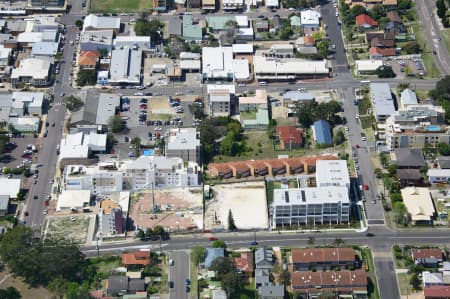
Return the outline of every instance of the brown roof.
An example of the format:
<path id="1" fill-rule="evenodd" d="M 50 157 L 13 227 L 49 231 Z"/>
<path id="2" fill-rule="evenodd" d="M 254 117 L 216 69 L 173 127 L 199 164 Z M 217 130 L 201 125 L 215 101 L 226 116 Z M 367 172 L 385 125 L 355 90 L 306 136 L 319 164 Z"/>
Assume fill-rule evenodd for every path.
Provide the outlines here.
<path id="1" fill-rule="evenodd" d="M 450 286 L 441 285 L 443 286 L 435 285 L 431 285 L 433 286 L 429 286 L 424 289 L 424 296 L 427 298 L 446 298 L 450 297 Z"/>
<path id="2" fill-rule="evenodd" d="M 273 168 L 284 168 L 285 166 L 285 164 L 279 159 L 270 159 L 272 160 L 267 160 L 265 161 L 266 165 L 270 165 Z"/>
<path id="3" fill-rule="evenodd" d="M 397 11 L 393 10 L 392 11 L 388 11 L 386 17 L 391 21 L 400 22 L 401 24 L 401 19 Z"/>
<path id="4" fill-rule="evenodd" d="M 99 52 L 97 51 L 81 51 L 78 58 L 78 65 L 87 66 L 97 65 L 96 64 L 100 56 Z"/>
<path id="5" fill-rule="evenodd" d="M 227 163 L 212 163 L 208 165 L 208 168 L 209 170 L 216 169 L 218 173 L 227 173 L 232 171 Z"/>
<path id="6" fill-rule="evenodd" d="M 297 157 L 298 158 L 282 158 L 281 160 L 287 165 L 292 168 L 294 168 L 303 167 L 305 164 L 305 160 L 301 158 Z"/>
<path id="7" fill-rule="evenodd" d="M 380 55 L 384 57 L 389 56 L 396 56 L 396 49 L 394 48 L 385 48 L 371 47 L 369 51 L 370 56 L 371 55 L 375 55 L 376 54 Z"/>
<path id="8" fill-rule="evenodd" d="M 303 37 L 304 45 L 315 45 L 315 41 L 314 37 L 310 36 L 305 36 Z"/>
<path id="9" fill-rule="evenodd" d="M 306 248 L 302 249 L 292 249 L 292 263 L 302 263 L 304 264 L 311 263 L 337 262 L 342 261 L 355 261 L 355 252 L 353 248 Z"/>
<path id="10" fill-rule="evenodd" d="M 260 170 L 261 169 L 266 169 L 267 167 L 263 160 L 254 160 L 252 161 L 248 161 L 246 162 L 249 167 Z"/>
<path id="11" fill-rule="evenodd" d="M 295 127 L 296 126 L 277 126 L 276 128 L 276 132 L 279 136 L 280 140 L 287 144 L 291 143 L 291 142 L 295 144 L 300 144 L 304 141 L 303 140 L 302 136 L 303 130 Z"/>
<path id="12" fill-rule="evenodd" d="M 137 251 L 135 252 L 122 254 L 122 265 L 126 266 L 127 265 L 140 265 L 144 266 L 150 264 L 151 259 L 150 256 L 150 252 L 144 251 Z"/>
<path id="13" fill-rule="evenodd" d="M 371 17 L 366 14 L 361 14 L 357 16 L 356 15 L 355 21 L 357 26 L 360 26 L 369 25 L 373 27 L 378 26 L 378 22 L 377 22 L 371 18 Z"/>
<path id="14" fill-rule="evenodd" d="M 389 40 L 395 40 L 395 33 L 386 32 L 367 32 L 366 34 L 366 38 L 369 43 L 371 42 L 373 38 L 377 38 Z"/>
<path id="15" fill-rule="evenodd" d="M 233 169 L 237 172 L 242 172 L 249 171 L 249 167 L 246 163 L 242 162 L 232 162 L 228 163 L 228 166 Z"/>
<path id="16" fill-rule="evenodd" d="M 106 214 L 111 214 L 113 209 L 118 209 L 120 208 L 119 204 L 109 199 L 105 199 L 101 201 L 100 206 L 103 210 L 103 213 Z"/>
<path id="17" fill-rule="evenodd" d="M 242 254 L 241 252 L 241 257 L 238 257 L 234 258 L 234 261 L 237 269 L 239 269 L 244 272 L 248 273 L 252 273 L 254 271 L 253 254 L 252 252 L 243 252 Z"/>
<path id="18" fill-rule="evenodd" d="M 336 291 L 367 290 L 367 274 L 362 271 L 341 271 L 319 272 L 303 271 L 301 272 L 293 272 L 291 275 L 291 286 L 298 291 L 314 292 L 319 290 L 316 288 L 320 286 L 320 291 L 324 291 L 324 289 L 330 289 Z"/>
<path id="19" fill-rule="evenodd" d="M 397 169 L 396 172 L 396 177 L 401 180 L 420 180 L 422 176 L 419 169 Z"/>
<path id="20" fill-rule="evenodd" d="M 378 37 L 376 37 L 372 39 L 370 43 L 371 45 L 371 47 L 385 47 L 389 48 L 390 47 L 394 47 L 395 45 L 395 40 L 391 39 L 387 39 Z"/>
<path id="21" fill-rule="evenodd" d="M 442 250 L 438 249 L 434 249 L 430 248 L 432 249 L 412 249 L 412 257 L 414 260 L 417 259 L 422 259 L 431 258 L 442 259 L 443 255 L 443 254 Z"/>

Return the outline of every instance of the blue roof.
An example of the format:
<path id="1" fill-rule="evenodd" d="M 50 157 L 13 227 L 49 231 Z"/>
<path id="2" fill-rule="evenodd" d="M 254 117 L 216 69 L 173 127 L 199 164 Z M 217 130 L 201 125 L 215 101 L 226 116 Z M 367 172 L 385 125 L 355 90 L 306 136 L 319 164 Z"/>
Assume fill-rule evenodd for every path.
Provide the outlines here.
<path id="1" fill-rule="evenodd" d="M 314 130 L 316 141 L 319 144 L 332 144 L 331 130 L 328 122 L 324 120 L 320 120 L 315 122 L 314 121 L 313 127 L 314 125 Z"/>
<path id="2" fill-rule="evenodd" d="M 209 268 L 214 260 L 219 257 L 224 257 L 224 248 L 206 248 L 205 267 L 208 268 Z"/>

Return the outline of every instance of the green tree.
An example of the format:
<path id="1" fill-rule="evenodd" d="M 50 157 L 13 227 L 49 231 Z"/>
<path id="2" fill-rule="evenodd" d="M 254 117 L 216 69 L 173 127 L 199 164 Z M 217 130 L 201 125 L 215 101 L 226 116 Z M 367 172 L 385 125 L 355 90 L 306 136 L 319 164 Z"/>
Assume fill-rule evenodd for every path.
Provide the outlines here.
<path id="1" fill-rule="evenodd" d="M 435 89 L 431 90 L 429 93 L 430 97 L 431 97 L 435 100 L 445 109 L 446 115 L 446 120 L 449 121 L 450 119 L 450 76 L 445 76 L 445 77 L 437 82 Z"/>
<path id="2" fill-rule="evenodd" d="M 159 236 L 162 238 L 164 238 L 167 233 L 161 225 L 156 225 L 153 229 L 153 231 L 154 235 Z"/>
<path id="3" fill-rule="evenodd" d="M 150 36 L 152 41 L 156 41 L 161 39 L 162 37 L 162 30 L 164 26 L 164 24 L 158 20 L 156 19 L 149 20 L 145 19 L 138 19 L 134 27 L 135 33 L 136 31 L 136 35 L 141 36 Z"/>
<path id="4" fill-rule="evenodd" d="M 139 156 L 140 155 L 141 139 L 139 137 L 135 137 L 131 139 L 131 144 L 135 145 L 134 146 L 134 148 L 136 156 Z"/>
<path id="5" fill-rule="evenodd" d="M 398 165 L 392 164 L 390 165 L 389 165 L 387 169 L 390 177 L 394 177 L 396 174 L 398 167 Z"/>
<path id="6" fill-rule="evenodd" d="M 75 21 L 75 26 L 77 27 L 81 30 L 83 26 L 83 21 L 79 19 Z"/>
<path id="7" fill-rule="evenodd" d="M 441 155 L 446 156 L 450 156 L 450 145 L 446 143 L 442 142 L 441 141 L 438 145 L 438 151 Z"/>
<path id="8" fill-rule="evenodd" d="M 237 230 L 237 227 L 236 227 L 233 215 L 231 209 L 229 209 L 228 218 L 228 229 L 231 230 Z"/>
<path id="9" fill-rule="evenodd" d="M 324 39 L 325 40 L 320 40 L 320 41 L 316 43 L 316 47 L 318 52 L 322 57 L 322 58 L 326 58 L 328 56 L 329 50 L 329 41 Z"/>
<path id="10" fill-rule="evenodd" d="M 386 14 L 384 6 L 381 4 L 375 4 L 370 11 L 370 15 L 374 20 L 378 20 L 381 18 L 386 16 Z"/>
<path id="11" fill-rule="evenodd" d="M 388 155 L 384 153 L 380 153 L 380 162 L 384 168 L 385 167 L 388 165 L 389 160 Z"/>
<path id="12" fill-rule="evenodd" d="M 291 274 L 289 270 L 288 269 L 284 269 L 280 272 L 279 281 L 280 283 L 285 285 L 286 286 L 290 285 L 290 278 Z"/>
<path id="13" fill-rule="evenodd" d="M 198 266 L 200 263 L 204 262 L 206 255 L 206 251 L 205 247 L 200 246 L 196 246 L 191 249 L 191 258 L 194 264 L 194 265 Z"/>
<path id="14" fill-rule="evenodd" d="M 244 281 L 241 273 L 235 270 L 227 273 L 222 276 L 221 281 L 222 286 L 223 290 L 227 293 L 228 298 L 235 298 L 236 295 L 240 293 L 240 292 L 243 287 L 243 281 Z"/>
<path id="15" fill-rule="evenodd" d="M 403 92 L 402 91 L 409 88 L 410 87 L 410 83 L 406 82 L 401 82 L 398 86 L 399 92 Z"/>
<path id="16" fill-rule="evenodd" d="M 66 292 L 68 284 L 68 281 L 60 277 L 55 277 L 55 278 L 51 280 L 48 286 L 48 290 L 57 297 L 59 298 L 63 298 L 63 297 Z M 0 297 L 1 299 L 1 295 Z"/>
<path id="17" fill-rule="evenodd" d="M 125 127 L 124 124 L 124 123 L 120 116 L 116 115 L 113 115 L 109 120 L 109 125 L 113 133 L 119 133 L 123 131 Z"/>
<path id="18" fill-rule="evenodd" d="M 21 294 L 20 293 L 16 288 L 12 287 L 9 287 L 5 289 L 0 289 L 0 299 L 18 299 L 22 298 Z"/>
<path id="19" fill-rule="evenodd" d="M 412 6 L 411 0 L 399 0 L 397 6 L 398 9 L 401 10 L 407 10 L 411 8 Z"/>
<path id="20" fill-rule="evenodd" d="M 212 247 L 215 248 L 226 248 L 226 244 L 225 241 L 221 240 L 216 240 L 212 243 Z"/>
<path id="21" fill-rule="evenodd" d="M 340 129 L 333 138 L 333 141 L 335 145 L 339 145 L 343 143 L 345 140 L 345 135 L 342 129 Z"/>
<path id="22" fill-rule="evenodd" d="M 419 290 L 421 287 L 421 281 L 417 273 L 414 273 L 411 277 L 409 282 L 412 286 L 414 290 Z"/>
<path id="23" fill-rule="evenodd" d="M 394 78 L 396 75 L 393 70 L 391 66 L 380 66 L 376 71 L 377 76 L 380 78 Z"/>
<path id="24" fill-rule="evenodd" d="M 138 229 L 137 234 L 136 232 L 136 237 L 142 240 L 146 239 L 145 238 L 145 233 L 142 229 Z"/>
<path id="25" fill-rule="evenodd" d="M 365 14 L 367 13 L 366 9 L 363 6 L 359 5 L 353 5 L 351 9 L 350 8 L 350 13 L 354 20 L 358 15 Z"/>
<path id="26" fill-rule="evenodd" d="M 79 110 L 84 104 L 82 100 L 75 96 L 71 95 L 65 98 L 66 104 L 67 109 L 68 109 L 72 112 Z"/>
<path id="27" fill-rule="evenodd" d="M 94 85 L 96 84 L 97 80 L 96 71 L 94 70 L 80 70 L 77 75 L 77 79 L 76 81 L 79 86 Z"/>
<path id="28" fill-rule="evenodd" d="M 341 245 L 345 244 L 345 241 L 341 238 L 336 237 L 333 242 L 333 243 L 336 247 L 340 247 Z"/>
<path id="29" fill-rule="evenodd" d="M 154 230 L 153 232 L 152 228 L 147 228 L 145 232 L 145 237 L 151 239 L 155 236 Z"/>
<path id="30" fill-rule="evenodd" d="M 407 54 L 416 54 L 420 53 L 421 49 L 420 45 L 419 44 L 417 41 L 409 41 L 403 46 L 403 50 L 405 50 Z"/>
<path id="31" fill-rule="evenodd" d="M 235 266 L 233 261 L 232 258 L 228 257 L 219 257 L 215 259 L 214 259 L 209 268 L 210 270 L 215 271 L 218 279 L 221 280 L 223 276 L 224 275 L 233 271 L 235 271 Z"/>
<path id="32" fill-rule="evenodd" d="M 65 297 L 68 299 L 82 299 L 91 298 L 90 294 L 89 293 L 89 286 L 85 283 L 81 284 L 74 282 L 72 282 L 68 284 L 66 295 Z"/>

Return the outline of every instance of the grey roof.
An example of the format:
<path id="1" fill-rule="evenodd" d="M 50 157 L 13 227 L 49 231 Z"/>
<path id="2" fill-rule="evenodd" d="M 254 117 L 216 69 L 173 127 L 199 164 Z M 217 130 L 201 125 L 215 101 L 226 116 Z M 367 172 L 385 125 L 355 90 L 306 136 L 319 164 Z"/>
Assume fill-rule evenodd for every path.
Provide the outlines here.
<path id="1" fill-rule="evenodd" d="M 407 88 L 408 89 L 404 89 L 401 94 L 401 101 L 403 105 L 416 105 L 418 104 L 418 100 L 415 92 Z"/>
<path id="2" fill-rule="evenodd" d="M 314 46 L 310 47 L 312 46 L 300 46 L 298 47 L 297 48 L 297 49 L 300 53 L 305 54 L 317 54 L 318 52 L 317 48 Z"/>
<path id="3" fill-rule="evenodd" d="M 263 297 L 284 297 L 284 286 L 282 285 L 274 285 L 270 284 L 272 285 L 265 285 L 261 286 L 258 290 L 259 291 L 259 295 Z"/>
<path id="4" fill-rule="evenodd" d="M 272 267 L 273 259 L 272 252 L 271 250 L 264 247 L 262 248 L 258 248 L 255 253 L 255 264 L 256 268 L 266 268 L 270 269 Z"/>
<path id="5" fill-rule="evenodd" d="M 44 30 L 42 33 L 42 41 L 52 42 L 56 42 L 58 33 L 57 30 Z"/>
<path id="6" fill-rule="evenodd" d="M 71 124 L 74 125 L 82 124 L 103 125 L 108 125 L 111 116 L 115 115 L 116 107 L 119 107 L 120 103 L 120 96 L 113 94 L 100 93 L 92 92 L 88 92 L 86 98 L 85 105 L 79 110 L 73 113 L 71 117 Z"/>
<path id="7" fill-rule="evenodd" d="M 172 35 L 181 36 L 182 32 L 182 20 L 178 18 L 171 18 L 169 21 L 168 32 L 169 30 L 169 35 Z"/>
<path id="8" fill-rule="evenodd" d="M 420 169 L 397 169 L 396 173 L 396 177 L 401 180 L 419 180 L 422 176 L 419 170 Z"/>
<path id="9" fill-rule="evenodd" d="M 394 101 L 393 100 L 389 85 L 388 83 L 370 83 L 370 89 L 372 100 L 375 106 L 375 112 L 377 116 L 387 116 L 392 115 L 395 111 Z"/>
<path id="10" fill-rule="evenodd" d="M 8 210 L 9 202 L 9 195 L 0 195 L 0 211 L 6 211 Z"/>
<path id="11" fill-rule="evenodd" d="M 121 83 L 128 83 L 139 84 L 140 82 L 142 59 L 142 49 L 134 49 L 124 48 L 122 49 L 116 49 L 112 51 L 112 54 L 110 70 L 110 82 Z"/>
<path id="12" fill-rule="evenodd" d="M 38 42 L 34 44 L 32 48 L 32 55 L 39 55 L 52 56 L 56 55 L 56 54 L 58 50 L 58 43 L 56 42 Z"/>
<path id="13" fill-rule="evenodd" d="M 87 100 L 85 104 L 81 109 L 77 111 L 72 113 L 70 120 L 71 120 L 71 125 L 86 124 L 90 124 L 95 125 L 96 123 L 96 118 L 98 103 L 98 97 L 95 97 L 91 98 L 87 97 Z"/>
<path id="14" fill-rule="evenodd" d="M 216 258 L 220 257 L 224 257 L 224 248 L 206 248 L 205 267 L 210 267 L 212 263 Z"/>
<path id="15" fill-rule="evenodd" d="M 270 270 L 268 269 L 257 269 L 259 268 L 255 269 L 255 283 L 258 285 L 266 285 L 270 283 Z"/>
<path id="16" fill-rule="evenodd" d="M 96 124 L 100 124 L 107 125 L 111 116 L 115 115 L 116 111 L 116 108 L 120 106 L 120 96 L 114 94 L 100 93 L 100 95 L 98 99 L 98 103 L 96 117 Z"/>
<path id="17" fill-rule="evenodd" d="M 274 16 L 272 19 L 272 27 L 276 29 L 280 29 L 282 26 L 282 22 L 279 16 Z"/>
<path id="18" fill-rule="evenodd" d="M 128 290 L 131 291 L 145 291 L 145 280 L 143 279 L 130 279 L 128 285 Z"/>
<path id="19" fill-rule="evenodd" d="M 7 41 L 11 41 L 14 40 L 12 35 L 10 34 L 0 33 L 0 43 L 2 43 L 2 44 Z"/>
<path id="20" fill-rule="evenodd" d="M 312 101 L 314 100 L 314 96 L 310 93 L 309 92 L 291 91 L 287 91 L 287 92 L 283 94 L 283 99 L 287 100 L 296 101 Z"/>
<path id="21" fill-rule="evenodd" d="M 400 167 L 406 167 L 419 168 L 426 165 L 426 163 L 421 149 L 400 148 L 395 150 L 395 159 L 394 163 Z"/>
<path id="22" fill-rule="evenodd" d="M 438 163 L 440 168 L 443 169 L 450 169 L 450 157 L 439 157 L 437 160 Z"/>
<path id="23" fill-rule="evenodd" d="M 11 21 L 8 20 L 7 23 L 7 27 L 10 32 L 23 32 L 26 30 L 27 22 L 19 20 Z"/>
<path id="24" fill-rule="evenodd" d="M 126 276 L 112 275 L 108 277 L 108 291 L 112 292 L 116 292 L 126 290 L 128 289 L 128 277 Z"/>
<path id="25" fill-rule="evenodd" d="M 10 93 L 0 93 L 0 108 L 7 108 L 11 107 L 12 103 L 12 94 Z"/>

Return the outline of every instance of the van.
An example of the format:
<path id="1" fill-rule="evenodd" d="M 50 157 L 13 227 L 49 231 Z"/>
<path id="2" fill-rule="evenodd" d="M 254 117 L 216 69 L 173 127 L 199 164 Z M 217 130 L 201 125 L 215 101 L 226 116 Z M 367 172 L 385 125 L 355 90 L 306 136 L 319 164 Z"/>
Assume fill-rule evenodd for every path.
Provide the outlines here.
<path id="1" fill-rule="evenodd" d="M 361 80 L 360 83 L 362 85 L 366 85 L 371 83 L 371 81 L 369 80 Z"/>
<path id="2" fill-rule="evenodd" d="M 268 84 L 268 83 L 264 81 L 260 81 L 259 84 L 259 86 L 267 86 Z"/>

